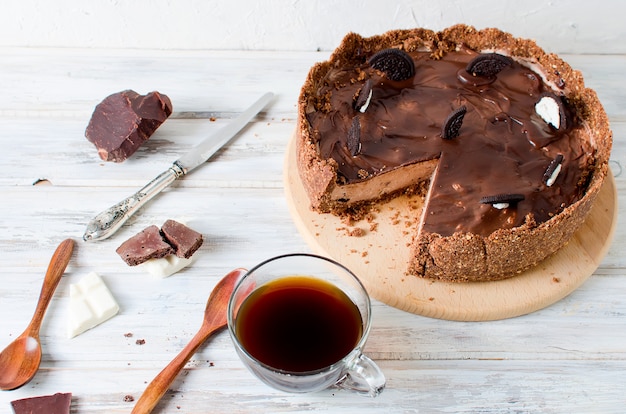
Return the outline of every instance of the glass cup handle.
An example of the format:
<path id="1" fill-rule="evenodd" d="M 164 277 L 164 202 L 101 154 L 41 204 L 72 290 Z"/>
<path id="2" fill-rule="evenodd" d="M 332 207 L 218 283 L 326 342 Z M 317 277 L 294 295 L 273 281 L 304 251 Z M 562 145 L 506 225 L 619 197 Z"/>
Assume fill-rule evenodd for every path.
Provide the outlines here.
<path id="1" fill-rule="evenodd" d="M 362 354 L 356 358 L 349 364 L 347 373 L 335 384 L 336 387 L 375 397 L 381 393 L 385 387 L 386 381 L 384 374 L 376 364 L 367 356 Z"/>

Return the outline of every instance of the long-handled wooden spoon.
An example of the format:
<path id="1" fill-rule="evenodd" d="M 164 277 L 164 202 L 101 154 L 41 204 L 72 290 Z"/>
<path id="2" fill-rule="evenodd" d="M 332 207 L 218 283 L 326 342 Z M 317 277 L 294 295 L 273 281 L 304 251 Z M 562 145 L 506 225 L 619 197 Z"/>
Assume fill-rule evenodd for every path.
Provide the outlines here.
<path id="1" fill-rule="evenodd" d="M 151 412 L 185 365 L 196 351 L 208 338 L 226 325 L 227 321 L 227 306 L 231 295 L 238 281 L 246 271 L 245 269 L 236 269 L 227 274 L 216 286 L 211 293 L 206 305 L 203 322 L 200 329 L 191 340 L 169 364 L 153 379 L 137 402 L 131 414 L 147 414 Z"/>
<path id="2" fill-rule="evenodd" d="M 66 238 L 57 248 L 52 257 L 46 273 L 41 291 L 34 315 L 26 330 L 0 353 L 0 390 L 11 390 L 20 387 L 33 378 L 39 368 L 42 355 L 39 332 L 44 315 L 50 301 L 70 260 L 74 246 L 74 241 Z"/>

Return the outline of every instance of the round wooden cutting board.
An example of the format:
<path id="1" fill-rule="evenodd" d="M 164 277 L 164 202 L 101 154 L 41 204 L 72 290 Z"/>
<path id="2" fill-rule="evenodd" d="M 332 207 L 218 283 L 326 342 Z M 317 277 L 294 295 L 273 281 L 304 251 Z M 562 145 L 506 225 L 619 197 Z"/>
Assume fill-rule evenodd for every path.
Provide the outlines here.
<path id="1" fill-rule="evenodd" d="M 412 313 L 435 318 L 464 321 L 480 321 L 502 319 L 522 315 L 541 309 L 558 301 L 577 289 L 597 268 L 610 247 L 617 220 L 617 199 L 614 178 L 610 172 L 587 220 L 566 246 L 531 270 L 512 278 L 494 282 L 452 283 L 422 279 L 405 274 L 410 251 L 408 244 L 416 231 L 422 205 L 420 197 L 400 197 L 380 205 L 373 220 L 365 220 L 348 225 L 336 216 L 310 211 L 308 197 L 301 182 L 296 166 L 295 141 L 293 136 L 288 146 L 285 160 L 284 175 L 286 196 L 290 211 L 298 229 L 312 249 L 317 253 L 335 259 L 349 268 L 359 277 L 372 297 L 389 305 Z"/>

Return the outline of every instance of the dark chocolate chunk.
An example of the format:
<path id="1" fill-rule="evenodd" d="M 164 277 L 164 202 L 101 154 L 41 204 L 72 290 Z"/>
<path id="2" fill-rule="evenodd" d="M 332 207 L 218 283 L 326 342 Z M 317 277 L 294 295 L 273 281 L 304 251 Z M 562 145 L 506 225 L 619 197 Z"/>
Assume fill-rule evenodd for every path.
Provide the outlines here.
<path id="1" fill-rule="evenodd" d="M 546 185 L 550 187 L 554 182 L 558 176 L 560 172 L 562 163 L 564 158 L 562 154 L 558 154 L 550 163 L 547 168 L 543 176 L 543 180 Z"/>
<path id="2" fill-rule="evenodd" d="M 196 252 L 203 243 L 203 238 L 202 234 L 188 227 L 183 224 L 173 220 L 167 220 L 162 226 L 161 231 L 166 240 L 175 250 L 175 254 L 180 257 L 189 258 Z"/>
<path id="3" fill-rule="evenodd" d="M 70 393 L 55 393 L 57 394 L 27 398 L 11 401 L 12 408 L 15 414 L 65 414 L 69 414 L 72 394 Z"/>
<path id="4" fill-rule="evenodd" d="M 401 81 L 409 79 L 415 75 L 415 66 L 413 60 L 409 54 L 399 49 L 389 48 L 380 51 L 374 54 L 369 60 L 370 66 L 382 72 L 384 72 L 387 78 L 394 81 Z"/>
<path id="5" fill-rule="evenodd" d="M 442 138 L 447 139 L 453 139 L 459 136 L 464 117 L 467 111 L 465 104 L 452 112 L 448 116 L 444 122 L 442 126 L 442 130 L 441 134 Z"/>
<path id="6" fill-rule="evenodd" d="M 506 208 L 519 202 L 525 199 L 525 196 L 522 194 L 517 194 L 514 193 L 510 194 L 499 194 L 490 196 L 482 197 L 479 202 L 485 204 L 490 204 L 497 208 Z"/>
<path id="7" fill-rule="evenodd" d="M 565 106 L 562 98 L 551 92 L 545 92 L 540 95 L 535 107 L 535 112 L 548 124 L 557 130 L 565 130 L 567 127 L 567 116 Z"/>
<path id="8" fill-rule="evenodd" d="M 130 266 L 138 265 L 152 258 L 161 258 L 174 253 L 173 247 L 164 240 L 158 227 L 154 225 L 152 225 L 138 233 L 121 244 L 116 250 L 117 254 Z"/>
<path id="9" fill-rule="evenodd" d="M 157 129 L 169 116 L 172 112 L 172 104 L 168 97 L 157 92 L 152 92 L 142 96 L 131 90 L 126 90 L 109 96 L 96 106 L 85 132 L 86 138 L 96 146 L 100 158 L 106 161 L 121 162 L 125 160 L 135 152 Z"/>
<path id="10" fill-rule="evenodd" d="M 360 152 L 361 146 L 361 131 L 360 120 L 359 116 L 355 116 L 353 119 L 350 130 L 348 132 L 346 144 L 352 156 L 356 156 Z"/>
<path id="11" fill-rule="evenodd" d="M 493 77 L 506 67 L 512 65 L 512 61 L 510 57 L 495 53 L 489 53 L 487 54 L 481 54 L 468 63 L 466 67 L 466 71 L 474 76 L 489 77 Z"/>
<path id="12" fill-rule="evenodd" d="M 363 86 L 359 91 L 355 101 L 354 107 L 358 112 L 364 113 L 369 105 L 372 95 L 373 91 L 373 87 L 371 79 L 367 79 Z"/>

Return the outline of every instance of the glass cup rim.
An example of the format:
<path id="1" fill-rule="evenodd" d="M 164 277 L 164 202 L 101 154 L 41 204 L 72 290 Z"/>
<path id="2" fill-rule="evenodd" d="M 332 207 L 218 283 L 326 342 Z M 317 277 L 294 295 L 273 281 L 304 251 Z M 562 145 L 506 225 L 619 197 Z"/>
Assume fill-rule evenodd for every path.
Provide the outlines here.
<path id="1" fill-rule="evenodd" d="M 227 324 L 229 333 L 237 348 L 246 355 L 246 357 L 268 370 L 285 375 L 296 376 L 309 376 L 331 371 L 346 363 L 349 360 L 359 357 L 367 340 L 371 326 L 371 299 L 365 287 L 359 278 L 346 266 L 331 258 L 316 254 L 308 253 L 288 253 L 275 256 L 265 260 L 256 265 L 246 272 L 239 280 L 235 286 L 229 300 L 227 308 Z M 303 257 L 321 260 L 325 261 L 340 268 L 352 277 L 363 294 L 367 311 L 367 317 L 363 321 L 364 329 L 358 342 L 346 355 L 336 362 L 327 366 L 313 370 L 305 371 L 292 371 L 279 369 L 271 366 L 257 359 L 248 352 L 239 341 L 234 330 L 234 325 L 232 315 L 235 294 L 241 286 L 250 275 L 261 267 L 277 260 L 292 257 Z"/>

